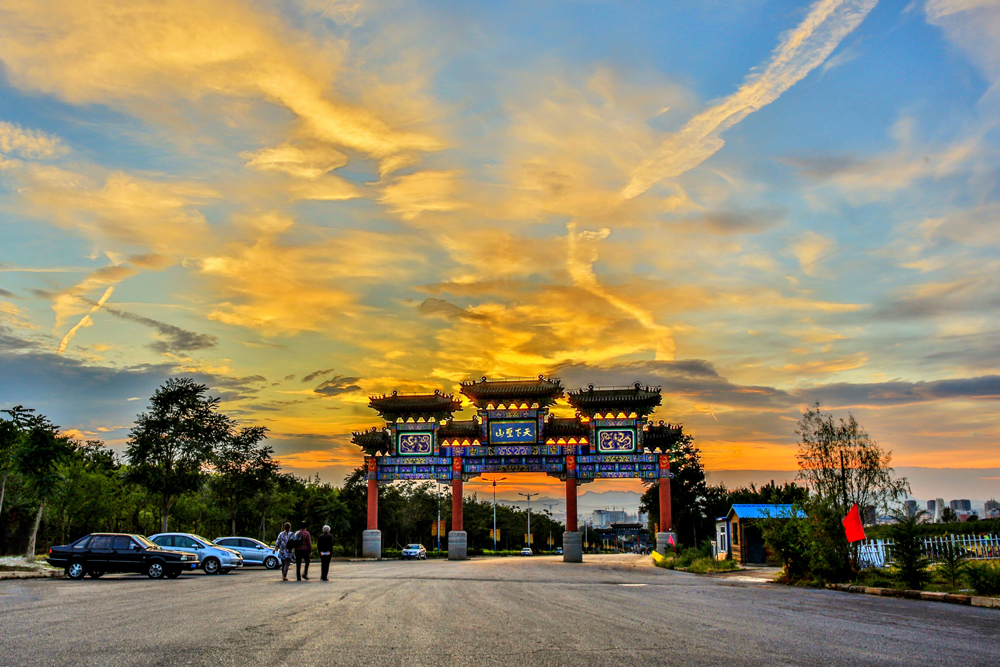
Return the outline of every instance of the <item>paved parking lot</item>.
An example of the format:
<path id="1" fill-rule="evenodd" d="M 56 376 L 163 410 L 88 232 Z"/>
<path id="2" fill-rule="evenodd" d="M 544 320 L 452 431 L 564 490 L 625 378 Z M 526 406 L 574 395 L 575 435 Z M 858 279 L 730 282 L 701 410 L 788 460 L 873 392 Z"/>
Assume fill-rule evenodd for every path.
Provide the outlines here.
<path id="1" fill-rule="evenodd" d="M 226 575 L 185 575 L 177 580 L 150 580 L 136 575 L 107 575 L 99 580 L 11 580 L 0 582 L 0 665 L 245 665 L 249 664 L 550 666 L 613 665 L 1000 665 L 1000 611 L 996 610 L 789 588 L 739 578 L 705 577 L 653 568 L 647 556 L 588 556 L 584 564 L 566 564 L 558 557 L 507 558 L 497 560 L 334 563 L 330 582 L 319 581 L 316 563 L 311 581 L 281 582 L 279 573 L 249 569 Z"/>

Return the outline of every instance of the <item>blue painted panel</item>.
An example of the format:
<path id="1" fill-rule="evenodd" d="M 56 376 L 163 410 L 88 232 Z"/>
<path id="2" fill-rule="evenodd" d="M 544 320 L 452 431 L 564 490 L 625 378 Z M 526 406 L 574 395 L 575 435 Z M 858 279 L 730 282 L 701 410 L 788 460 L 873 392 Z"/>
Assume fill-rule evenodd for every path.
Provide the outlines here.
<path id="1" fill-rule="evenodd" d="M 636 439 L 634 429 L 621 428 L 617 429 L 597 429 L 597 450 L 599 454 L 631 453 L 636 450 Z"/>
<path id="2" fill-rule="evenodd" d="M 400 456 L 427 456 L 433 453 L 433 433 L 429 432 L 421 432 L 417 433 L 400 433 L 398 436 L 398 446 L 397 451 Z"/>
<path id="3" fill-rule="evenodd" d="M 534 421 L 497 421 L 489 423 L 489 436 L 491 444 L 522 443 L 533 443 L 537 441 L 537 423 Z"/>

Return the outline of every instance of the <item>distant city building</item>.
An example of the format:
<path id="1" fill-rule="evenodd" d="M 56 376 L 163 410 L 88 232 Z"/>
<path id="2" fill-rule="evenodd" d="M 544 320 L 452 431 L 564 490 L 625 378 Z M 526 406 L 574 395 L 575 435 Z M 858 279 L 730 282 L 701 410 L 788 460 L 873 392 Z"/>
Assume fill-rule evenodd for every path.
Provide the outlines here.
<path id="1" fill-rule="evenodd" d="M 966 513 L 971 512 L 971 501 L 968 499 L 959 499 L 955 500 L 951 500 L 949 503 L 949 507 L 957 513 L 965 512 Z"/>
<path id="2" fill-rule="evenodd" d="M 933 517 L 936 511 L 936 500 L 927 500 L 927 512 Z"/>
<path id="3" fill-rule="evenodd" d="M 936 523 L 940 523 L 942 520 L 942 516 L 944 508 L 945 507 L 943 498 L 935 498 L 934 521 Z"/>
<path id="4" fill-rule="evenodd" d="M 611 510 L 603 509 L 601 510 L 595 510 L 592 514 L 592 521 L 594 526 L 604 528 L 610 527 L 614 523 L 630 523 L 634 522 L 638 523 L 636 515 L 631 515 L 623 510 Z"/>
<path id="5" fill-rule="evenodd" d="M 865 525 L 873 525 L 877 524 L 879 518 L 877 512 L 876 507 L 872 505 L 868 505 L 864 507 L 862 519 Z"/>
<path id="6" fill-rule="evenodd" d="M 984 519 L 1000 519 L 1000 503 L 994 499 L 992 499 L 985 502 L 984 507 L 984 511 L 982 517 Z"/>
<path id="7" fill-rule="evenodd" d="M 918 504 L 916 500 L 906 500 L 903 504 L 903 512 L 907 517 L 911 517 L 915 516 L 918 509 Z"/>

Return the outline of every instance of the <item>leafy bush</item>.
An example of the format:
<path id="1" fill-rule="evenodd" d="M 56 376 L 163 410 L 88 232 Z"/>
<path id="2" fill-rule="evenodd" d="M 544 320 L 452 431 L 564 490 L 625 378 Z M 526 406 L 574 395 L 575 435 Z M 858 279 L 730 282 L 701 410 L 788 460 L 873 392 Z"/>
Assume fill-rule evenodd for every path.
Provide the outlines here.
<path id="1" fill-rule="evenodd" d="M 881 588 L 895 588 L 897 584 L 891 573 L 883 569 L 877 568 L 872 568 L 860 571 L 855 583 L 857 585 Z"/>
<path id="2" fill-rule="evenodd" d="M 966 571 L 966 576 L 970 585 L 978 594 L 988 596 L 995 596 L 1000 595 L 1000 564 L 988 561 L 986 562 L 970 563 Z"/>
<path id="3" fill-rule="evenodd" d="M 835 501 L 812 495 L 803 505 L 794 505 L 794 510 L 805 514 L 805 518 L 795 515 L 788 517 L 777 516 L 764 520 L 762 525 L 765 542 L 782 563 L 785 581 L 811 581 L 817 584 L 848 581 L 853 578 L 854 570 L 850 547 L 844 533 L 841 513 Z"/>
<path id="4" fill-rule="evenodd" d="M 734 571 L 740 568 L 733 560 L 717 560 L 711 557 L 702 557 L 692 562 L 692 563 L 684 569 L 689 572 L 703 574 L 711 572 Z"/>
<path id="5" fill-rule="evenodd" d="M 958 581 L 968 564 L 967 560 L 970 555 L 968 551 L 952 542 L 948 542 L 941 546 L 936 569 L 950 584 L 952 588 L 958 588 Z"/>
<path id="6" fill-rule="evenodd" d="M 803 578 L 808 574 L 810 567 L 807 538 L 807 523 L 804 519 L 794 518 L 773 517 L 763 521 L 762 530 L 765 541 L 769 549 L 777 555 L 782 565 L 785 576 L 791 579 L 796 580 Z"/>
<path id="7" fill-rule="evenodd" d="M 901 582 L 910 589 L 919 590 L 930 579 L 928 569 L 930 561 L 924 557 L 924 541 L 917 528 L 923 512 L 918 512 L 913 515 L 901 513 L 895 515 L 896 522 L 891 526 L 890 535 L 892 542 L 890 549 L 893 565 Z"/>

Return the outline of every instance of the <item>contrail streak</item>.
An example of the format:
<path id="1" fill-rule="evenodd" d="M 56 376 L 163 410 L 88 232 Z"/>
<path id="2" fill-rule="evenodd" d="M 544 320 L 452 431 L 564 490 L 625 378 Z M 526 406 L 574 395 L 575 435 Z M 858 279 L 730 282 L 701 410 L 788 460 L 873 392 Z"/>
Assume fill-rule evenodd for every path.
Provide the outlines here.
<path id="1" fill-rule="evenodd" d="M 57 349 L 58 354 L 62 354 L 65 350 L 68 344 L 80 329 L 92 326 L 93 322 L 90 316 L 100 309 L 110 297 L 114 290 L 114 286 L 109 286 L 100 299 L 78 323 L 68 331 L 61 341 Z"/>
<path id="2" fill-rule="evenodd" d="M 621 193 L 624 198 L 631 199 L 643 193 L 660 180 L 678 176 L 697 166 L 724 146 L 722 132 L 738 123 L 751 113 L 769 104 L 822 63 L 849 33 L 855 29 L 875 6 L 878 0 L 821 0 L 813 5 L 804 21 L 792 30 L 784 34 L 771 59 L 760 73 L 750 75 L 736 92 L 693 118 L 680 130 L 667 138 L 658 150 L 635 169 L 628 184 Z"/>

